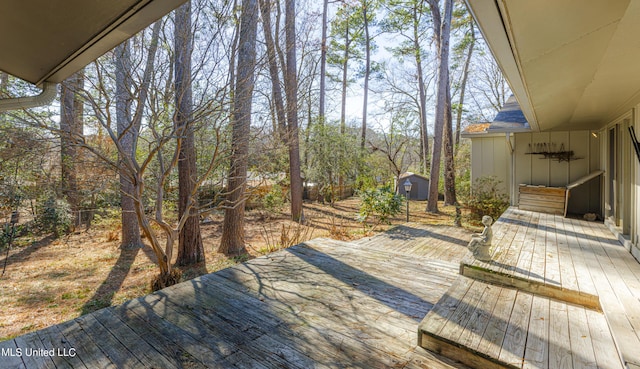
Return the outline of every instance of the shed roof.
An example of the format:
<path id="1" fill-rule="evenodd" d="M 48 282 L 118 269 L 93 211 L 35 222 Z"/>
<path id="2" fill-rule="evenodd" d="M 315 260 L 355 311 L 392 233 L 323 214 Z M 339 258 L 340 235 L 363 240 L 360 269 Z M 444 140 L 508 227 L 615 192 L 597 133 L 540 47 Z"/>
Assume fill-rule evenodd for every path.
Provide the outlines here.
<path id="1" fill-rule="evenodd" d="M 426 177 L 422 175 L 411 172 L 406 172 L 401 174 L 400 173 L 399 179 L 401 179 L 409 177 L 416 177 L 429 181 L 429 178 Z"/>

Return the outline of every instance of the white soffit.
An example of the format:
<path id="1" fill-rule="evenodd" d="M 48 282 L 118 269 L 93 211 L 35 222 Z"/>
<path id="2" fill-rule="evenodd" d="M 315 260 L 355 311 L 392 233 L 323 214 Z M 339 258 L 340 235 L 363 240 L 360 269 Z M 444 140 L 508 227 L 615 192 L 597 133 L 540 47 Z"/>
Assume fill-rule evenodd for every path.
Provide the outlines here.
<path id="1" fill-rule="evenodd" d="M 532 128 L 542 130 L 594 129 L 602 126 L 640 102 L 640 0 L 595 0 L 591 1 L 567 0 L 539 0 L 533 1 L 511 0 L 467 0 L 471 10 L 512 88 Z"/>
<path id="2" fill-rule="evenodd" d="M 182 4 L 185 0 L 34 0 L 19 1 L 0 1 L 0 60 L 0 70 L 35 84 L 46 82 L 59 82 L 83 67 L 114 47 Z"/>

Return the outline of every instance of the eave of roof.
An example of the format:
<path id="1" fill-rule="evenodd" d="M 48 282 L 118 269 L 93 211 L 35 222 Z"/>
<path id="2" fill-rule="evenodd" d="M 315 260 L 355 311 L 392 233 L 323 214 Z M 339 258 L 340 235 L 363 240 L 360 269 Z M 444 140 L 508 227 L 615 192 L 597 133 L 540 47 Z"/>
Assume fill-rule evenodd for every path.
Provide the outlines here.
<path id="1" fill-rule="evenodd" d="M 185 2 L 185 0 L 127 0 L 109 1 L 63 0 L 31 0 L 27 1 L 0 1 L 0 34 L 12 36 L 0 38 L 0 70 L 37 85 L 47 82 L 60 82 L 66 78 Z"/>

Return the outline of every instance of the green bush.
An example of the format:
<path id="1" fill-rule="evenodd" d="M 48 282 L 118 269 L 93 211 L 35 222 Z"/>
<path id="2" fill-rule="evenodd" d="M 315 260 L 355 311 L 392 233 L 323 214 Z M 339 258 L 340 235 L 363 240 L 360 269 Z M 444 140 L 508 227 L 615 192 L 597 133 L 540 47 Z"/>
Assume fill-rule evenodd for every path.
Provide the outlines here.
<path id="1" fill-rule="evenodd" d="M 365 190 L 360 192 L 360 196 L 362 201 L 357 219 L 360 222 L 366 225 L 367 220 L 372 216 L 376 216 L 377 220 L 376 225 L 382 223 L 390 224 L 390 218 L 402 212 L 402 207 L 404 199 L 402 196 L 396 193 L 388 186 Z"/>
<path id="2" fill-rule="evenodd" d="M 39 210 L 35 220 L 39 230 L 44 233 L 53 233 L 57 237 L 70 231 L 72 223 L 72 213 L 69 204 L 65 201 L 56 199 L 53 197 L 49 197 L 43 203 Z"/>
<path id="3" fill-rule="evenodd" d="M 509 207 L 509 199 L 507 194 L 502 190 L 501 181 L 494 176 L 480 177 L 471 185 L 471 193 L 467 202 L 467 206 L 470 210 L 470 215 L 472 220 L 480 220 L 485 215 L 489 215 L 495 220 Z"/>
<path id="4" fill-rule="evenodd" d="M 262 205 L 265 210 L 272 212 L 280 209 L 284 204 L 286 199 L 281 186 L 277 184 L 273 184 L 270 188 L 268 192 L 263 196 L 262 201 Z"/>

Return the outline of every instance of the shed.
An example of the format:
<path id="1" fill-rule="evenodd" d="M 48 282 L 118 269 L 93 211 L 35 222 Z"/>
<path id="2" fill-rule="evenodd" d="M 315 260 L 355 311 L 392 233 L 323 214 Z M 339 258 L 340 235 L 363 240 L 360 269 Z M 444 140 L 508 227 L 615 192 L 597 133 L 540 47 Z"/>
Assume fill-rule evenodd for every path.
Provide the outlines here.
<path id="1" fill-rule="evenodd" d="M 398 181 L 399 181 L 396 187 L 397 194 L 405 195 L 403 184 L 407 179 L 412 183 L 412 187 L 409 195 L 409 199 L 414 200 L 428 200 L 429 184 L 429 179 L 423 176 L 416 174 L 412 172 L 405 172 L 399 176 Z"/>

